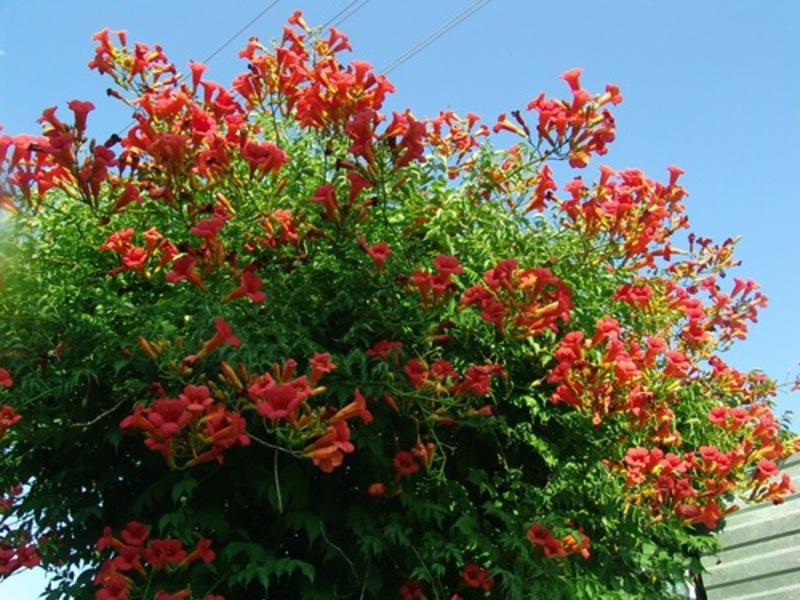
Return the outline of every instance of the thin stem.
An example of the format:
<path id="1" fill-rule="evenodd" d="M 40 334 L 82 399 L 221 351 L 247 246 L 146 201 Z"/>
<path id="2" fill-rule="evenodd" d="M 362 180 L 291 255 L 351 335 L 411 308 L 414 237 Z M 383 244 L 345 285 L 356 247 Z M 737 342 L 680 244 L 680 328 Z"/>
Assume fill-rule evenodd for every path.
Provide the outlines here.
<path id="1" fill-rule="evenodd" d="M 283 505 L 281 489 L 279 477 L 278 464 L 278 458 L 279 454 L 277 450 L 274 455 L 274 476 L 276 493 L 278 505 L 278 510 L 279 514 L 283 514 Z"/>
<path id="2" fill-rule="evenodd" d="M 281 452 L 288 454 L 295 457 L 300 457 L 303 455 L 301 453 L 267 442 L 248 432 L 247 435 L 250 439 L 268 448 Z"/>
<path id="3" fill-rule="evenodd" d="M 358 578 L 358 573 L 353 562 L 344 552 L 340 547 L 332 542 L 327 536 L 324 528 L 324 524 L 320 520 L 320 531 L 323 538 L 326 542 L 330 546 L 340 553 L 350 566 L 356 578 Z"/>
<path id="4" fill-rule="evenodd" d="M 93 425 L 112 413 L 116 411 L 125 401 L 125 399 L 119 401 L 116 405 L 109 409 L 103 412 L 99 415 L 93 419 L 87 422 L 81 423 L 69 423 L 68 426 L 76 428 L 79 427 L 87 428 Z"/>

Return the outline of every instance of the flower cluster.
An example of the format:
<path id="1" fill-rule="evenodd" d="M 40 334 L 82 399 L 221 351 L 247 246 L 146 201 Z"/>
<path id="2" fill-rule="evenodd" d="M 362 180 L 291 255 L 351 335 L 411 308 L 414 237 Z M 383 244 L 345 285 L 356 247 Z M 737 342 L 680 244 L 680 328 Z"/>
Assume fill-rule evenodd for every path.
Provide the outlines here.
<path id="1" fill-rule="evenodd" d="M 33 542 L 33 536 L 23 527 L 16 527 L 12 528 L 3 524 L 0 528 L 0 576 L 7 576 L 22 568 L 32 568 L 40 564 L 41 556 L 37 544 Z M 0 497 L 0 516 L 11 512 L 25 491 L 22 485 L 16 484 Z"/>
<path id="2" fill-rule="evenodd" d="M 393 341 L 382 339 L 377 342 L 370 348 L 363 353 L 367 357 L 376 357 L 386 361 L 391 356 L 396 358 L 399 355 L 403 348 L 403 343 L 399 341 Z"/>
<path id="3" fill-rule="evenodd" d="M 273 374 L 266 373 L 256 379 L 247 389 L 248 396 L 259 415 L 273 421 L 279 420 L 296 421 L 298 409 L 314 393 L 311 384 L 306 376 L 293 377 L 298 363 L 292 359 L 288 359 L 279 370 L 276 364 Z M 327 370 L 331 370 L 336 367 L 329 362 L 329 355 L 323 359 L 317 361 L 324 363 Z"/>
<path id="4" fill-rule="evenodd" d="M 433 460 L 435 452 L 435 445 L 430 442 L 424 444 L 420 441 L 411 451 L 401 450 L 397 452 L 392 460 L 393 465 L 396 471 L 396 478 L 413 475 L 418 472 L 421 468 L 426 469 L 430 466 Z"/>
<path id="5" fill-rule="evenodd" d="M 580 530 L 575 534 L 569 533 L 561 538 L 554 536 L 550 530 L 540 523 L 534 523 L 528 530 L 527 534 L 530 541 L 534 543 L 536 547 L 541 549 L 545 557 L 552 558 L 566 557 L 572 554 L 579 554 L 585 559 L 589 558 L 590 554 L 589 550 L 590 544 L 589 538 Z"/>
<path id="6" fill-rule="evenodd" d="M 129 188 L 132 195 L 145 191 L 152 197 L 171 203 L 178 202 L 177 190 L 191 182 L 186 178 L 197 177 L 212 183 L 224 176 L 236 156 L 241 157 L 248 166 L 252 178 L 261 178 L 276 174 L 288 159 L 287 155 L 271 141 L 259 139 L 257 127 L 249 131 L 244 110 L 231 93 L 222 86 L 202 79 L 205 66 L 193 62 L 191 86 L 180 84 L 174 67 L 159 48 L 152 50 L 140 43 L 129 49 L 124 35 L 117 35 L 120 46 L 114 44 L 107 29 L 94 36 L 97 42 L 96 57 L 89 65 L 103 73 L 109 73 L 125 88 L 135 85 L 139 94 L 135 101 L 138 109 L 135 115 L 136 123 L 121 141 L 123 150 L 119 158 L 120 165 L 134 172 L 143 168 L 152 177 L 143 189 Z"/>
<path id="7" fill-rule="evenodd" d="M 428 141 L 438 156 L 449 162 L 447 172 L 449 178 L 454 179 L 461 173 L 466 172 L 474 166 L 475 160 L 475 151 L 479 149 L 482 141 L 490 134 L 488 126 L 480 122 L 480 117 L 473 113 L 467 113 L 466 117 L 461 117 L 449 110 L 440 112 L 437 116 L 431 119 Z"/>
<path id="8" fill-rule="evenodd" d="M 314 464 L 324 472 L 329 473 L 342 464 L 344 454 L 352 452 L 356 447 L 350 442 L 351 434 L 347 421 L 354 418 L 359 418 L 364 425 L 373 422 L 373 414 L 367 409 L 366 400 L 359 390 L 355 389 L 355 399 L 349 404 L 336 411 L 327 421 L 327 427 L 324 434 L 304 449 L 304 455 L 312 460 Z"/>
<path id="9" fill-rule="evenodd" d="M 577 68 L 564 73 L 561 77 L 569 86 L 573 96 L 572 101 L 547 99 L 543 93 L 528 104 L 527 109 L 538 114 L 537 132 L 540 138 L 545 141 L 557 152 L 566 151 L 570 166 L 580 168 L 587 166 L 592 154 L 603 155 L 607 153 L 607 145 L 615 139 L 615 122 L 609 110 L 602 108 L 608 104 L 618 104 L 623 100 L 616 85 L 607 85 L 605 94 L 592 96 L 589 92 L 581 87 L 579 81 L 582 70 Z M 494 128 L 495 132 L 506 130 L 527 139 L 531 137 L 531 131 L 520 111 L 512 112 L 515 123 L 508 120 L 505 114 L 500 115 Z"/>
<path id="10" fill-rule="evenodd" d="M 185 460 L 185 465 L 190 466 L 214 460 L 222 463 L 224 451 L 236 445 L 247 446 L 251 442 L 245 431 L 246 425 L 244 418 L 237 412 L 228 410 L 224 404 L 214 399 L 208 387 L 201 385 L 187 385 L 177 398 L 158 398 L 148 407 L 141 403 L 137 404 L 132 415 L 125 418 L 120 424 L 123 431 L 140 431 L 145 437 L 145 446 L 160 453 L 171 467 L 175 467 L 178 460 Z"/>
<path id="11" fill-rule="evenodd" d="M 109 275 L 116 275 L 124 271 L 137 271 L 149 277 L 148 262 L 155 263 L 157 268 L 162 268 L 173 260 L 178 254 L 178 250 L 174 244 L 162 236 L 154 226 L 140 235 L 145 241 L 144 247 L 135 245 L 131 242 L 135 233 L 134 228 L 128 228 L 124 230 L 113 232 L 99 248 L 100 251 L 110 251 L 115 253 L 119 256 L 121 264 L 109 271 Z"/>
<path id="12" fill-rule="evenodd" d="M 21 568 L 33 568 L 40 564 L 41 560 L 41 556 L 38 549 L 35 544 L 15 540 L 12 542 L 5 535 L 3 539 L 0 543 L 0 576 L 7 576 L 15 572 Z"/>
<path id="13" fill-rule="evenodd" d="M 708 413 L 708 420 L 731 433 L 736 441 L 729 450 L 723 451 L 712 445 L 700 446 L 697 450 L 679 454 L 664 451 L 657 447 L 639 447 L 629 448 L 621 465 L 624 470 L 627 485 L 631 491 L 629 501 L 647 506 L 655 515 L 668 515 L 672 513 L 691 523 L 701 523 L 711 530 L 716 528 L 720 519 L 736 507 L 726 508 L 725 498 L 735 492 L 747 496 L 749 500 L 781 502 L 787 493 L 794 491 L 788 475 L 780 472 L 776 463 L 798 449 L 781 443 L 778 435 L 779 427 L 771 411 L 765 404 L 753 404 L 746 407 L 730 408 L 718 405 Z"/>
<path id="14" fill-rule="evenodd" d="M 666 185 L 647 178 L 641 170 L 629 169 L 617 172 L 605 166 L 600 166 L 600 180 L 589 190 L 581 178 L 575 178 L 563 187 L 571 196 L 559 202 L 558 210 L 563 214 L 563 226 L 573 229 L 590 238 L 599 237 L 616 248 L 613 254 L 621 259 L 619 266 L 625 265 L 634 270 L 644 267 L 654 268 L 657 257 L 670 260 L 674 250 L 671 244 L 671 237 L 679 229 L 689 227 L 681 200 L 686 196 L 686 192 L 677 182 L 682 170 L 670 166 L 670 180 Z"/>
<path id="15" fill-rule="evenodd" d="M 0 440 L 9 429 L 21 420 L 22 416 L 16 413 L 13 408 L 7 405 L 3 405 L 0 409 Z"/>
<path id="16" fill-rule="evenodd" d="M 724 348 L 737 339 L 745 339 L 749 324 L 757 321 L 758 310 L 766 306 L 767 298 L 759 290 L 754 282 L 735 279 L 733 288 L 730 294 L 722 292 L 716 276 L 709 275 L 685 287 L 673 281 L 666 281 L 664 301 L 667 307 L 679 314 L 683 322 L 681 326 L 681 337 L 688 346 L 701 353 L 718 346 Z M 706 294 L 709 300 L 706 304 L 698 295 L 702 292 Z"/>
<path id="17" fill-rule="evenodd" d="M 200 539 L 193 550 L 188 551 L 180 540 L 171 538 L 150 538 L 151 528 L 143 523 L 133 521 L 128 523 L 117 538 L 110 527 L 106 527 L 101 538 L 97 541 L 97 552 L 103 552 L 109 548 L 115 555 L 103 561 L 93 583 L 98 587 L 95 597 L 99 600 L 127 600 L 136 589 L 142 585 L 136 583 L 135 576 L 143 577 L 145 585 L 156 573 L 163 571 L 171 574 L 198 561 L 208 564 L 214 561 L 215 555 L 209 539 Z M 191 598 L 193 593 L 188 587 L 174 592 L 168 592 L 163 589 L 156 590 L 154 598 L 158 600 L 181 600 Z M 202 600 L 224 600 L 223 596 L 211 594 L 204 595 Z"/>
<path id="18" fill-rule="evenodd" d="M 385 76 L 375 73 L 369 63 L 355 60 L 342 67 L 338 54 L 351 49 L 347 37 L 332 27 L 326 39 L 318 38 L 311 52 L 307 44 L 309 30 L 299 15 L 289 20 L 292 27 L 285 27 L 282 45 L 273 54 L 254 37 L 239 55 L 250 62 L 250 72 L 237 77 L 232 88 L 244 98 L 248 106 L 257 107 L 276 98 L 284 115 L 291 114 L 300 126 L 313 129 L 333 131 L 346 135 L 350 143 L 349 151 L 352 157 L 363 161 L 365 177 L 356 171 L 351 172 L 351 202 L 358 193 L 357 189 L 373 186 L 372 180 L 377 176 L 376 156 L 382 148 L 389 152 L 395 171 L 414 161 L 424 162 L 424 145 L 427 135 L 427 123 L 416 119 L 410 111 L 393 112 L 392 120 L 380 134 L 376 129 L 385 118 L 379 112 L 387 95 L 395 89 Z M 335 212 L 328 203 L 325 216 L 333 220 Z M 326 188 L 329 195 L 333 188 Z"/>
<path id="19" fill-rule="evenodd" d="M 563 338 L 553 353 L 556 364 L 545 379 L 556 386 L 549 400 L 554 403 L 564 403 L 591 414 L 594 424 L 598 425 L 610 415 L 625 414 L 657 440 L 677 441 L 677 432 L 673 429 L 674 413 L 670 406 L 675 400 L 675 382 L 687 377 L 694 369 L 693 363 L 682 351 L 669 349 L 664 339 L 655 335 L 640 342 L 623 339 L 619 321 L 610 317 L 605 317 L 597 322 L 595 336 L 586 340 L 582 331 L 569 332 Z"/>
<path id="20" fill-rule="evenodd" d="M 494 580 L 490 575 L 490 571 L 477 565 L 469 562 L 464 568 L 463 573 L 463 580 L 466 586 L 487 591 L 491 590 L 494 584 Z"/>
<path id="21" fill-rule="evenodd" d="M 461 299 L 461 306 L 475 306 L 480 309 L 482 319 L 495 325 L 500 332 L 504 334 L 511 323 L 513 332 L 522 337 L 536 336 L 547 330 L 558 331 L 558 322 L 566 323 L 569 319 L 569 313 L 572 307 L 571 292 L 567 285 L 545 268 L 520 269 L 515 258 L 500 260 L 495 267 L 486 271 L 483 277 L 483 285 L 477 285 L 467 288 Z"/>
<path id="22" fill-rule="evenodd" d="M 451 276 L 463 274 L 463 268 L 456 257 L 448 255 L 439 255 L 434 260 L 434 266 L 435 272 L 419 269 L 415 270 L 408 280 L 410 288 L 418 291 L 422 298 L 423 306 L 433 306 L 440 302 L 448 293 L 453 291 L 455 286 Z"/>
<path id="23" fill-rule="evenodd" d="M 22 416 L 16 412 L 10 405 L 2 405 L 0 408 L 0 439 L 1 441 L 7 431 L 22 419 Z M 0 368 L 0 388 L 7 389 L 11 388 L 14 383 L 13 379 L 8 371 L 4 368 Z"/>
<path id="24" fill-rule="evenodd" d="M 438 393 L 447 394 L 456 398 L 463 397 L 469 394 L 476 396 L 488 396 L 491 392 L 492 377 L 501 373 L 503 368 L 498 365 L 470 365 L 464 371 L 463 377 L 457 372 L 450 361 L 443 359 L 438 359 L 429 365 L 421 359 L 411 359 L 405 365 L 403 369 L 414 389 L 426 388 Z"/>

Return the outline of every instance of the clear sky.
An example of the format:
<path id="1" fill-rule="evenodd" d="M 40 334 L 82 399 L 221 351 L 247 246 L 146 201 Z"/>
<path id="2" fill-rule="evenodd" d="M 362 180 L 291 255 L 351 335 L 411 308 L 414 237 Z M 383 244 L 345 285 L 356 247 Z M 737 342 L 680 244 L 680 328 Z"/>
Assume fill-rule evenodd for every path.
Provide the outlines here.
<path id="1" fill-rule="evenodd" d="M 617 139 L 601 162 L 614 168 L 639 167 L 656 179 L 667 179 L 666 166 L 675 164 L 687 172 L 682 182 L 690 194 L 686 204 L 694 232 L 718 240 L 741 235 L 737 256 L 744 262 L 736 275 L 757 280 L 771 301 L 747 340 L 728 354 L 727 360 L 741 369 L 760 368 L 781 382 L 795 377 L 800 359 L 800 278 L 797 273 L 800 256 L 800 34 L 800 3 L 795 0 L 721 0 L 656 2 L 640 0 L 493 0 L 388 76 L 398 89 L 389 108 L 410 108 L 418 117 L 433 116 L 441 109 L 476 112 L 491 124 L 498 113 L 522 107 L 541 91 L 565 96 L 566 88 L 557 75 L 575 66 L 584 67 L 583 86 L 597 92 L 609 81 L 619 85 L 626 100 L 616 109 Z M 98 108 L 90 116 L 90 134 L 101 138 L 126 126 L 130 114 L 104 95 L 110 81 L 85 68 L 92 55 L 91 35 L 103 27 L 128 30 L 130 39 L 160 45 L 180 68 L 190 59 L 203 61 L 264 9 L 275 5 L 210 62 L 208 78 L 226 84 L 246 67 L 235 55 L 251 34 L 267 41 L 280 35 L 280 27 L 295 8 L 302 8 L 310 26 L 323 24 L 350 4 L 350 0 L 135 0 L 0 0 L 0 122 L 10 134 L 38 131 L 35 121 L 45 106 L 60 105 L 59 114 L 67 115 L 66 102 L 73 99 L 91 100 Z M 354 57 L 384 68 L 476 1 L 472 0 L 370 0 L 339 27 L 350 36 Z M 0 586 L 0 597 L 16 600 L 34 599 L 44 587 L 40 575 L 17 576 Z M 800 394 L 780 393 L 778 411 L 797 410 Z M 583 176 L 593 180 L 598 161 Z"/>

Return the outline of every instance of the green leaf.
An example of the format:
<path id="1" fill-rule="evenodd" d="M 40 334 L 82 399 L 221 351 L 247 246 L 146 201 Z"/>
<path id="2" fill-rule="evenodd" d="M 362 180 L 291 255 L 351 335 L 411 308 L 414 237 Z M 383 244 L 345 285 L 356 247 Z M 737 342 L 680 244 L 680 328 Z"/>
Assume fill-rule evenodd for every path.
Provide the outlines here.
<path id="1" fill-rule="evenodd" d="M 172 500 L 177 504 L 183 504 L 191 499 L 195 490 L 198 485 L 198 481 L 192 477 L 187 476 L 174 485 L 172 489 Z"/>

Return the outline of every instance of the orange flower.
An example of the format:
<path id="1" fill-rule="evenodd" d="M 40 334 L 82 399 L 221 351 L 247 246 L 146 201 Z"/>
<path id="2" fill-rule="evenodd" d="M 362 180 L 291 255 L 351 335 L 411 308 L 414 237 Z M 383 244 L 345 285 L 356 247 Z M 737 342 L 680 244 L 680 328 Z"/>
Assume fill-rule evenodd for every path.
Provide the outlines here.
<path id="1" fill-rule="evenodd" d="M 214 323 L 216 332 L 203 346 L 199 353 L 192 359 L 197 360 L 206 356 L 216 349 L 225 344 L 229 344 L 238 349 L 240 342 L 239 338 L 234 335 L 231 327 L 222 318 L 217 318 Z"/>
<path id="2" fill-rule="evenodd" d="M 379 497 L 385 495 L 387 490 L 385 484 L 378 482 L 370 485 L 367 489 L 368 494 L 374 497 Z"/>
<path id="3" fill-rule="evenodd" d="M 346 421 L 341 421 L 327 428 L 326 433 L 304 449 L 304 455 L 312 459 L 313 463 L 325 473 L 329 473 L 342 464 L 344 454 L 352 452 L 355 448 L 350 441 L 351 434 Z"/>
<path id="4" fill-rule="evenodd" d="M 334 424 L 357 417 L 361 419 L 364 424 L 370 424 L 373 420 L 373 416 L 366 407 L 366 400 L 357 387 L 355 390 L 355 400 L 341 409 L 330 419 L 330 423 Z"/>
<path id="5" fill-rule="evenodd" d="M 0 368 L 0 386 L 6 388 L 10 388 L 13 384 L 13 380 L 8 371 L 4 368 Z"/>
<path id="6" fill-rule="evenodd" d="M 243 270 L 240 286 L 228 294 L 221 302 L 225 303 L 245 296 L 255 303 L 262 303 L 266 300 L 266 295 L 261 289 L 263 280 L 255 274 L 255 265 L 250 265 Z"/>
<path id="7" fill-rule="evenodd" d="M 13 410 L 10 406 L 5 405 L 0 408 L 0 439 L 4 436 L 5 432 L 20 420 L 22 417 Z"/>
<path id="8" fill-rule="evenodd" d="M 397 470 L 399 476 L 408 476 L 418 472 L 421 466 L 417 463 L 413 454 L 407 451 L 398 451 L 393 459 L 393 462 Z"/>
<path id="9" fill-rule="evenodd" d="M 393 253 L 386 242 L 380 242 L 367 248 L 367 252 L 374 262 L 376 266 L 377 271 L 380 272 L 386 259 Z"/>

